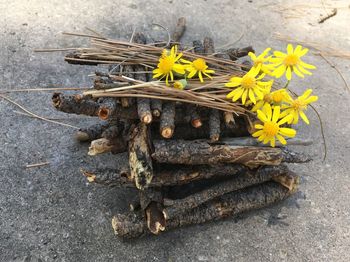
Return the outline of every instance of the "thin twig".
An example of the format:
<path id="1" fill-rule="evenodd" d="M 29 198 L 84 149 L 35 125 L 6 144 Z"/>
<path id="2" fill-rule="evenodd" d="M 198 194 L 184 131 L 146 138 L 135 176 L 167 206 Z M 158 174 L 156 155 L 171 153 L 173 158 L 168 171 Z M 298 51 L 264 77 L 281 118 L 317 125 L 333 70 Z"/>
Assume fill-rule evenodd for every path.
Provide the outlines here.
<path id="1" fill-rule="evenodd" d="M 4 90 L 0 90 L 0 94 L 3 93 L 8 93 L 25 92 L 33 92 L 50 91 L 60 91 L 65 90 L 63 91 L 72 90 L 88 90 L 92 88 L 71 88 L 67 87 L 65 88 L 39 88 L 21 89 Z"/>
<path id="2" fill-rule="evenodd" d="M 26 168 L 38 167 L 42 166 L 47 165 L 50 163 L 48 162 L 41 162 L 43 163 L 30 164 L 26 165 Z"/>
<path id="3" fill-rule="evenodd" d="M 345 78 L 338 68 L 329 60 L 320 52 L 317 54 L 319 55 L 335 70 L 336 70 L 339 75 L 342 79 L 344 83 L 346 88 L 350 91 L 350 88 Z"/>
<path id="4" fill-rule="evenodd" d="M 166 31 L 168 36 L 168 40 L 166 46 L 166 47 L 169 46 L 169 45 L 171 41 L 171 37 L 170 33 L 168 29 L 162 25 L 157 23 L 154 23 L 151 25 L 155 25 L 160 27 Z"/>
<path id="5" fill-rule="evenodd" d="M 64 126 L 69 127 L 76 129 L 80 129 L 78 127 L 68 124 L 63 123 L 56 121 L 47 119 L 36 114 L 31 112 L 25 108 L 21 105 L 16 102 L 5 96 L 0 94 L 0 97 L 6 100 L 12 104 L 17 106 L 18 107 L 28 114 L 31 115 L 36 118 L 45 121 L 53 123 Z"/>

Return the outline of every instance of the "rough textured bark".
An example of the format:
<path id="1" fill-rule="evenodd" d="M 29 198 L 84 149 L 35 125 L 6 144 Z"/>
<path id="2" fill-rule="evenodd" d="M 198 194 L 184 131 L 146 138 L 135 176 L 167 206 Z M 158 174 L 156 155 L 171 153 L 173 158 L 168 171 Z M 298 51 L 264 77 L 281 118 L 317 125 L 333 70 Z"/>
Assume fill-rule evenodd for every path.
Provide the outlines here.
<path id="1" fill-rule="evenodd" d="M 160 117 L 160 116 L 162 112 L 162 100 L 156 99 L 152 99 L 151 102 L 151 107 L 152 115 L 155 117 Z"/>
<path id="2" fill-rule="evenodd" d="M 162 193 L 160 189 L 152 188 L 147 188 L 147 189 L 140 191 L 140 204 L 141 208 L 145 213 L 146 218 L 147 226 L 151 233 L 155 234 L 159 234 L 160 232 L 165 230 L 166 222 L 163 212 L 163 207 L 162 205 L 163 201 L 163 197 Z"/>
<path id="3" fill-rule="evenodd" d="M 203 46 L 205 55 L 210 55 L 214 53 L 215 53 L 214 43 L 213 39 L 209 37 L 205 37 L 203 41 Z"/>
<path id="4" fill-rule="evenodd" d="M 83 142 L 87 141 L 91 141 L 97 139 L 101 137 L 103 132 L 108 128 L 109 124 L 108 122 L 103 121 L 103 122 L 95 124 L 86 128 L 81 128 L 76 132 L 75 136 L 77 140 Z"/>
<path id="5" fill-rule="evenodd" d="M 209 132 L 210 136 L 209 136 L 211 141 L 218 141 L 220 138 L 221 131 L 220 124 L 221 126 L 220 115 L 219 110 L 213 109 L 210 111 L 209 120 Z"/>
<path id="6" fill-rule="evenodd" d="M 116 138 L 112 140 L 109 140 L 105 138 L 102 138 L 91 141 L 91 144 L 89 148 L 88 155 L 94 156 L 98 154 L 106 153 L 111 152 L 114 154 L 125 152 L 127 149 L 127 145 L 125 139 L 121 138 Z"/>
<path id="7" fill-rule="evenodd" d="M 136 187 L 139 189 L 145 189 L 152 180 L 153 176 L 153 168 L 151 155 L 150 150 L 150 146 L 149 135 L 147 126 L 143 123 L 139 123 L 131 132 L 129 143 L 129 161 L 131 176 L 134 179 Z"/>
<path id="8" fill-rule="evenodd" d="M 287 167 L 280 168 L 279 166 L 275 166 L 248 172 L 245 174 L 240 174 L 229 180 L 223 181 L 219 183 L 213 185 L 207 189 L 201 191 L 190 195 L 184 198 L 180 199 L 170 199 L 168 200 L 164 199 L 164 205 L 167 206 L 164 211 L 166 216 L 167 220 L 189 211 L 193 209 L 210 200 L 223 195 L 230 192 L 235 191 L 255 185 L 263 183 L 269 181 L 274 178 L 277 177 L 282 180 L 284 176 L 292 182 L 293 182 L 292 175 L 286 174 L 288 171 Z M 287 187 L 289 190 L 291 186 L 295 184 L 295 183 L 294 183 Z"/>
<path id="9" fill-rule="evenodd" d="M 279 148 L 259 147 L 247 146 L 233 146 L 220 143 L 211 144 L 205 141 L 197 140 L 192 141 L 178 140 L 157 140 L 153 142 L 155 149 L 152 158 L 159 163 L 184 164 L 192 165 L 197 164 L 237 163 L 252 167 L 256 167 L 262 165 L 278 165 L 282 162 L 296 162 L 296 163 L 309 161 L 311 159 L 301 154 L 292 152 L 288 150 L 282 150 Z"/>
<path id="10" fill-rule="evenodd" d="M 160 118 L 160 134 L 165 138 L 171 138 L 173 135 L 175 127 L 175 103 L 173 102 L 165 102 L 163 105 L 163 111 Z"/>
<path id="11" fill-rule="evenodd" d="M 135 79 L 136 75 L 135 73 L 134 75 L 134 71 L 138 71 L 132 66 L 130 65 L 126 65 L 123 67 L 123 71 L 122 74 L 126 77 L 130 78 Z M 122 97 L 124 98 L 121 98 L 121 103 L 122 107 L 128 107 L 134 104 L 135 104 L 135 98 L 129 97 L 131 98 L 126 97 Z M 128 85 L 131 83 L 127 83 Z"/>
<path id="12" fill-rule="evenodd" d="M 101 98 L 100 107 L 98 111 L 98 117 L 103 120 L 107 120 L 111 118 L 114 114 L 119 106 L 118 101 L 116 98 L 108 97 L 106 97 L 102 99 Z"/>
<path id="13" fill-rule="evenodd" d="M 202 122 L 201 117 L 197 109 L 197 106 L 192 104 L 186 104 L 185 107 L 186 111 L 186 115 L 189 117 L 189 121 L 194 128 L 198 128 L 202 126 L 203 123 Z"/>
<path id="14" fill-rule="evenodd" d="M 193 42 L 193 46 L 194 50 L 193 48 L 194 53 L 202 55 L 204 54 L 204 49 L 203 44 L 200 40 L 196 40 L 194 41 Z"/>
<path id="15" fill-rule="evenodd" d="M 251 52 L 255 53 L 254 48 L 253 50 L 252 46 L 247 46 L 249 47 L 241 48 L 232 48 L 227 50 L 226 53 L 229 55 L 230 59 L 234 61 L 241 57 L 247 56 L 249 52 Z"/>
<path id="16" fill-rule="evenodd" d="M 172 36 L 172 40 L 175 42 L 179 42 L 185 31 L 186 27 L 186 19 L 183 17 L 182 17 L 178 19 L 177 24 L 175 28 L 174 32 Z"/>
<path id="17" fill-rule="evenodd" d="M 91 116 L 97 116 L 97 115 L 100 105 L 90 97 L 84 97 L 80 95 L 75 95 L 71 96 L 71 95 L 66 96 L 60 93 L 54 93 L 52 97 L 52 101 L 55 108 L 60 111 L 63 112 L 67 113 L 80 114 Z"/>
<path id="18" fill-rule="evenodd" d="M 215 178 L 228 178 L 240 175 L 249 175 L 256 172 L 267 173 L 271 170 L 275 170 L 276 173 L 283 173 L 286 169 L 284 165 L 274 166 L 263 166 L 256 169 L 251 169 L 245 166 L 237 164 L 227 164 L 205 165 L 182 165 L 160 164 L 153 164 L 154 177 L 148 186 L 151 187 L 176 186 L 184 185 L 193 182 Z M 82 170 L 83 175 L 86 176 L 89 182 L 108 186 L 127 187 L 135 187 L 135 184 L 131 175 L 127 156 L 124 155 L 120 162 L 121 164 L 115 169 L 102 169 L 90 171 Z"/>
<path id="19" fill-rule="evenodd" d="M 267 182 L 262 184 L 226 194 L 208 202 L 190 211 L 167 221 L 166 227 L 166 231 L 176 228 L 193 224 L 198 224 L 220 219 L 240 214 L 240 213 L 261 208 L 267 206 L 284 199 L 294 192 L 289 190 L 277 183 L 273 182 Z M 113 217 L 112 222 L 112 226 L 116 235 L 125 238 L 132 238 L 139 237 L 150 232 L 147 229 L 146 221 L 135 213 L 131 212 L 127 214 L 118 214 Z"/>

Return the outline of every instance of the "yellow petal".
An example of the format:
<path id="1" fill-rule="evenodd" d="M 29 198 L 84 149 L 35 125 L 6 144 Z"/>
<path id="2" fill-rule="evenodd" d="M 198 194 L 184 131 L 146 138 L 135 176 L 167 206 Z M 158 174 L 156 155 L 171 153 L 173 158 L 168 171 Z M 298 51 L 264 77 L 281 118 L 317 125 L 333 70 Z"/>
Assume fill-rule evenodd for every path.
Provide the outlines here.
<path id="1" fill-rule="evenodd" d="M 263 108 L 263 112 L 266 114 L 268 121 L 270 121 L 272 117 L 272 109 L 270 104 L 266 103 Z"/>
<path id="2" fill-rule="evenodd" d="M 290 137 L 294 137 L 296 135 L 296 131 L 294 129 L 288 128 L 280 128 L 279 131 L 280 134 L 284 136 Z"/>
<path id="3" fill-rule="evenodd" d="M 283 136 L 282 136 L 278 134 L 276 136 L 278 140 L 279 140 L 282 145 L 286 145 L 287 143 Z"/>
<path id="4" fill-rule="evenodd" d="M 283 118 L 276 124 L 281 125 L 283 125 L 284 124 L 292 121 L 293 119 L 293 115 L 291 114 L 287 114 L 286 110 L 285 112 L 284 110 L 280 116 Z M 285 115 L 287 116 L 284 116 Z"/>
<path id="5" fill-rule="evenodd" d="M 254 128 L 255 127 L 257 129 L 262 129 L 265 127 L 263 125 L 259 124 L 255 124 Z"/>
<path id="6" fill-rule="evenodd" d="M 309 69 L 315 69 L 317 68 L 313 65 L 306 63 L 302 61 L 299 61 L 299 62 L 301 66 L 306 68 Z"/>
<path id="7" fill-rule="evenodd" d="M 203 79 L 202 74 L 203 73 L 199 71 L 198 74 L 200 81 L 200 82 L 204 82 Z"/>
<path id="8" fill-rule="evenodd" d="M 309 121 L 307 117 L 303 111 L 301 111 L 299 112 L 300 116 L 306 124 L 309 124 Z"/>
<path id="9" fill-rule="evenodd" d="M 242 104 L 244 105 L 245 104 L 248 93 L 248 90 L 244 90 L 242 96 Z"/>
<path id="10" fill-rule="evenodd" d="M 279 106 L 275 106 L 273 111 L 272 122 L 275 122 L 275 124 L 278 120 L 280 116 L 280 108 Z"/>
<path id="11" fill-rule="evenodd" d="M 188 76 L 186 77 L 191 78 L 198 72 L 196 70 L 192 70 L 188 75 Z"/>
<path id="12" fill-rule="evenodd" d="M 293 48 L 292 44 L 288 44 L 287 47 L 287 51 L 288 55 L 293 54 Z"/>
<path id="13" fill-rule="evenodd" d="M 296 68 L 298 67 L 293 67 L 293 72 L 298 76 L 302 78 L 304 78 L 304 75 Z"/>
<path id="14" fill-rule="evenodd" d="M 318 100 L 318 96 L 311 96 L 305 100 L 305 103 L 308 104 L 312 103 Z"/>
<path id="15" fill-rule="evenodd" d="M 270 141 L 270 145 L 273 147 L 275 147 L 275 137 L 272 137 Z"/>
<path id="16" fill-rule="evenodd" d="M 276 56 L 278 58 L 283 58 L 287 55 L 285 53 L 278 51 L 274 51 L 274 56 Z"/>
<path id="17" fill-rule="evenodd" d="M 286 66 L 284 65 L 282 65 L 280 66 L 273 71 L 273 76 L 277 77 L 275 78 L 280 78 L 284 73 L 286 70 Z"/>
<path id="18" fill-rule="evenodd" d="M 248 92 L 249 98 L 254 104 L 256 104 L 256 100 L 254 95 L 253 90 L 249 89 L 249 94 Z"/>
<path id="19" fill-rule="evenodd" d="M 258 137 L 260 136 L 265 132 L 262 130 L 258 130 L 260 131 L 257 131 L 251 135 L 254 137 Z"/>
<path id="20" fill-rule="evenodd" d="M 232 101 L 236 101 L 242 96 L 244 89 L 243 88 L 240 88 L 236 89 L 237 91 L 234 96 L 233 95 Z"/>
<path id="21" fill-rule="evenodd" d="M 262 110 L 257 110 L 257 115 L 258 119 L 262 121 L 263 122 L 267 122 L 269 121 L 267 117 L 264 113 L 265 112 L 260 111 Z"/>
<path id="22" fill-rule="evenodd" d="M 292 67 L 288 66 L 286 72 L 286 76 L 287 80 L 289 80 L 290 82 L 291 78 L 291 68 Z"/>

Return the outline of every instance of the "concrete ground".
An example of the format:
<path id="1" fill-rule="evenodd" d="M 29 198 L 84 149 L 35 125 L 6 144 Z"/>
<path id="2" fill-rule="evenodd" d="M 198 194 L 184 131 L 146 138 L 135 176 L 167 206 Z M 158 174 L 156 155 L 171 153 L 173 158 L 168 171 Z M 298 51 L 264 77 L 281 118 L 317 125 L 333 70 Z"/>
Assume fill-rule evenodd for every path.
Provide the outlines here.
<path id="1" fill-rule="evenodd" d="M 88 145 L 79 145 L 72 137 L 75 130 L 18 114 L 20 110 L 0 97 L 0 261 L 286 261 L 350 261 L 350 183 L 349 164 L 350 117 L 349 113 L 350 95 L 338 73 L 320 57 L 310 54 L 305 60 L 317 66 L 317 70 L 303 81 L 295 80 L 289 87 L 299 93 L 311 87 L 320 99 L 315 106 L 322 117 L 328 148 L 327 160 L 322 162 L 322 145 L 319 125 L 313 111 L 308 111 L 312 122 L 309 127 L 301 126 L 299 132 L 301 136 L 312 137 L 315 144 L 306 148 L 296 148 L 314 156 L 314 161 L 308 164 L 290 166 L 303 177 L 299 193 L 277 206 L 243 215 L 238 218 L 180 229 L 157 237 L 148 237 L 125 243 L 113 234 L 110 221 L 113 214 L 127 209 L 125 199 L 131 192 L 88 185 L 78 171 L 81 166 L 115 165 L 118 160 L 108 155 L 93 158 L 86 155 Z M 134 26 L 141 29 L 149 27 L 153 23 L 158 23 L 173 29 L 177 18 L 184 15 L 188 20 L 188 29 L 183 41 L 189 43 L 193 40 L 209 36 L 214 37 L 217 47 L 237 41 L 234 46 L 252 45 L 260 53 L 266 46 L 284 50 L 286 43 L 275 38 L 275 33 L 310 42 L 316 42 L 323 46 L 334 46 L 338 51 L 350 49 L 349 21 L 350 11 L 347 1 L 288 1 L 236 1 L 222 0 L 174 1 L 140 0 L 108 1 L 78 0 L 74 1 L 58 0 L 43 1 L 37 0 L 0 0 L 0 90 L 23 88 L 54 87 L 85 87 L 91 84 L 88 74 L 94 71 L 93 67 L 67 65 L 63 60 L 63 53 L 33 53 L 34 48 L 66 47 L 86 45 L 87 39 L 63 36 L 62 31 L 82 32 L 88 26 L 110 37 L 129 38 Z M 63 114 L 55 111 L 50 104 L 51 92 L 23 92 L 6 95 L 37 114 L 47 117 L 60 118 L 63 122 L 78 126 L 84 126 L 93 122 L 91 118 Z M 349 83 L 349 57 L 345 58 L 328 57 Z M 327 7 L 338 7 L 338 14 L 321 24 L 316 22 Z M 47 166 L 26 169 L 26 164 L 49 161 Z M 158 29 L 153 34 L 166 37 L 162 31 Z"/>

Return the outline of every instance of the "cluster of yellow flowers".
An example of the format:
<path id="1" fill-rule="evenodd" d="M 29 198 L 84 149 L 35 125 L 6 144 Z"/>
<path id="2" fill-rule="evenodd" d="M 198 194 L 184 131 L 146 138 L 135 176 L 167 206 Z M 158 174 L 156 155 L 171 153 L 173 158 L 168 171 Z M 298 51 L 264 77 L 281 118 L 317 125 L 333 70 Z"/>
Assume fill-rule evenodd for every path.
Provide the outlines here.
<path id="1" fill-rule="evenodd" d="M 177 54 L 177 47 L 175 44 L 170 51 L 164 49 L 160 58 L 157 68 L 153 70 L 153 78 L 158 78 L 162 79 L 165 78 L 166 85 L 169 85 L 169 75 L 172 82 L 174 79 L 174 73 L 179 77 L 183 77 L 185 78 L 175 82 L 174 85 L 175 88 L 183 89 L 187 85 L 186 78 L 192 78 L 198 76 L 201 82 L 204 82 L 203 75 L 209 78 L 211 78 L 210 74 L 216 73 L 214 72 L 216 71 L 208 69 L 205 59 L 199 58 L 193 61 L 192 62 L 181 58 L 183 54 L 181 53 Z"/>
<path id="2" fill-rule="evenodd" d="M 234 102 L 239 101 L 253 112 L 256 112 L 257 116 L 261 123 L 254 125 L 258 131 L 253 133 L 253 137 L 257 137 L 257 139 L 265 144 L 269 143 L 273 148 L 277 139 L 281 144 L 285 145 L 286 141 L 284 137 L 295 137 L 296 131 L 288 126 L 292 124 L 297 124 L 299 120 L 299 116 L 306 124 L 310 124 L 305 112 L 309 104 L 318 100 L 318 96 L 311 96 L 312 89 L 308 89 L 300 96 L 294 99 L 288 91 L 287 87 L 291 79 L 293 74 L 302 78 L 306 75 L 311 75 L 310 69 L 315 69 L 316 67 L 310 64 L 304 62 L 301 58 L 308 53 L 308 49 L 298 45 L 294 48 L 291 44 L 288 44 L 286 53 L 275 51 L 270 55 L 271 48 L 265 49 L 261 54 L 257 56 L 253 53 L 248 54 L 253 63 L 252 67 L 246 74 L 241 77 L 233 76 L 225 86 L 233 90 L 228 93 L 226 97 Z M 177 46 L 173 46 L 170 51 L 164 50 L 159 60 L 158 66 L 153 72 L 153 77 L 162 79 L 165 77 L 166 84 L 169 85 L 169 78 L 174 81 L 174 74 L 184 78 L 173 82 L 174 88 L 183 89 L 187 84 L 186 78 L 192 78 L 196 76 L 203 82 L 203 76 L 210 78 L 214 71 L 209 69 L 204 59 L 199 58 L 191 62 L 182 58 L 182 53 L 177 54 Z M 263 81 L 266 75 L 272 77 L 279 78 L 285 75 L 287 82 L 285 87 L 281 89 L 272 91 L 273 80 Z"/>
<path id="3" fill-rule="evenodd" d="M 315 66 L 308 64 L 300 59 L 307 53 L 308 49 L 298 45 L 294 49 L 292 45 L 288 44 L 286 53 L 274 50 L 273 55 L 269 55 L 271 48 L 265 49 L 261 54 L 257 56 L 253 53 L 248 53 L 253 63 L 253 67 L 242 77 L 232 77 L 225 87 L 234 88 L 226 97 L 234 102 L 240 99 L 242 104 L 250 108 L 252 112 L 257 112 L 257 116 L 261 123 L 254 126 L 259 131 L 253 132 L 253 137 L 257 137 L 259 141 L 263 142 L 264 144 L 269 143 L 273 148 L 277 138 L 281 144 L 285 145 L 286 141 L 283 136 L 292 137 L 296 136 L 296 131 L 289 127 L 282 127 L 285 125 L 297 124 L 300 116 L 305 123 L 310 124 L 305 112 L 309 104 L 318 100 L 318 96 L 311 96 L 312 89 L 308 89 L 300 96 L 294 99 L 288 92 L 287 87 L 291 79 L 293 74 L 303 78 L 305 74 L 312 75 L 308 69 L 315 69 Z M 271 92 L 273 80 L 263 82 L 263 78 L 267 75 L 280 79 L 285 74 L 287 81 L 285 88 L 275 90 Z"/>

